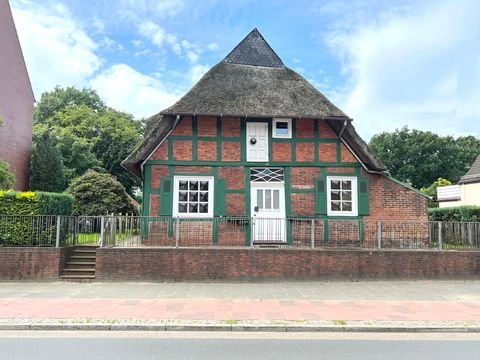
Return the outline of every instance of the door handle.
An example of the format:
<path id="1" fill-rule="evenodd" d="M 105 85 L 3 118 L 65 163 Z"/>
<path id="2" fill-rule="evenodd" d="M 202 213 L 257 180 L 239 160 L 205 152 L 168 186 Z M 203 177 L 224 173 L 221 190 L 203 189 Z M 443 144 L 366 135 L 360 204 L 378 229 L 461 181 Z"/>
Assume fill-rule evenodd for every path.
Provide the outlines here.
<path id="1" fill-rule="evenodd" d="M 255 212 L 258 212 L 259 210 L 258 206 L 255 206 L 254 209 Z"/>

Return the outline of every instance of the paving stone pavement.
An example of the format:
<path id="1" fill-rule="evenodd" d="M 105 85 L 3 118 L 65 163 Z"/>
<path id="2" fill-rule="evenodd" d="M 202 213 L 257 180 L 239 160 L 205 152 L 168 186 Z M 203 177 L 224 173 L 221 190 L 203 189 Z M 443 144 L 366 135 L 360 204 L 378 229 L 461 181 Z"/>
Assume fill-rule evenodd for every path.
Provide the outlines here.
<path id="1" fill-rule="evenodd" d="M 186 283 L 146 283 L 95 282 L 89 283 L 57 282 L 0 282 L 0 329 L 51 330 L 57 329 L 82 330 L 166 330 L 277 331 L 480 331 L 480 281 L 418 281 L 302 282 L 289 282 L 229 283 L 218 282 Z"/>

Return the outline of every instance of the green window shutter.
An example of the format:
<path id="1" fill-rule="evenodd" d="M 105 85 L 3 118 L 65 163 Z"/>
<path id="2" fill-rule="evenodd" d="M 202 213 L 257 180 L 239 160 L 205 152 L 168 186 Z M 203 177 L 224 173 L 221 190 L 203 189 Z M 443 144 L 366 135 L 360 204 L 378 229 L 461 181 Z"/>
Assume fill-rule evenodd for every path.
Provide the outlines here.
<path id="1" fill-rule="evenodd" d="M 366 179 L 359 178 L 358 185 L 358 215 L 369 215 L 370 213 L 370 202 L 369 185 L 369 181 L 370 180 Z"/>
<path id="2" fill-rule="evenodd" d="M 327 190 L 326 177 L 320 177 L 322 178 L 315 179 L 315 183 L 316 205 L 316 214 L 322 215 L 326 215 L 327 213 Z"/>
<path id="3" fill-rule="evenodd" d="M 161 179 L 160 206 L 159 215 L 166 216 L 172 216 L 173 194 L 173 177 L 165 177 Z"/>
<path id="4" fill-rule="evenodd" d="M 214 206 L 214 215 L 217 216 L 223 216 L 227 215 L 226 212 L 226 190 L 227 186 L 226 179 L 216 179 L 215 183 Z"/>

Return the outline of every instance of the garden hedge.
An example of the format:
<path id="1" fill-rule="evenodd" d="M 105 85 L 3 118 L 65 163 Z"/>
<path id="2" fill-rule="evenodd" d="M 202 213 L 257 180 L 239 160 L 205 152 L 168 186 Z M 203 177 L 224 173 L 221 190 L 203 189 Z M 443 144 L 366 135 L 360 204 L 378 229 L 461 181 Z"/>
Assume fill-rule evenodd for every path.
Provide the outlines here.
<path id="1" fill-rule="evenodd" d="M 433 208 L 429 209 L 429 220 L 434 221 L 449 221 L 456 222 L 454 221 L 475 222 L 480 222 L 480 206 L 458 206 L 460 207 L 438 208 Z"/>
<path id="2" fill-rule="evenodd" d="M 41 216 L 38 215 L 71 215 L 73 202 L 73 197 L 68 194 L 64 194 L 40 192 L 28 192 L 0 191 L 0 246 L 51 246 L 55 243 L 56 227 L 55 217 Z"/>

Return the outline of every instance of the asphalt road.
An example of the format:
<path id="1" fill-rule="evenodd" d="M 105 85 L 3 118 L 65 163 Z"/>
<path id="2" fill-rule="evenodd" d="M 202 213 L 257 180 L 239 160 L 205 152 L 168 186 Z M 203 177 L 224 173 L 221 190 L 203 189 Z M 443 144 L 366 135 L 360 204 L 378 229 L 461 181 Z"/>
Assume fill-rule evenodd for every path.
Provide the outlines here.
<path id="1" fill-rule="evenodd" d="M 17 360 L 29 359 L 42 360 L 81 360 L 150 359 L 189 359 L 204 360 L 231 359 L 254 360 L 331 359 L 341 360 L 346 359 L 390 360 L 402 359 L 449 359 L 476 360 L 480 359 L 480 334 L 333 334 L 324 333 L 306 334 L 242 333 L 235 334 L 213 333 L 187 333 L 81 332 L 0 332 L 0 359 Z"/>

